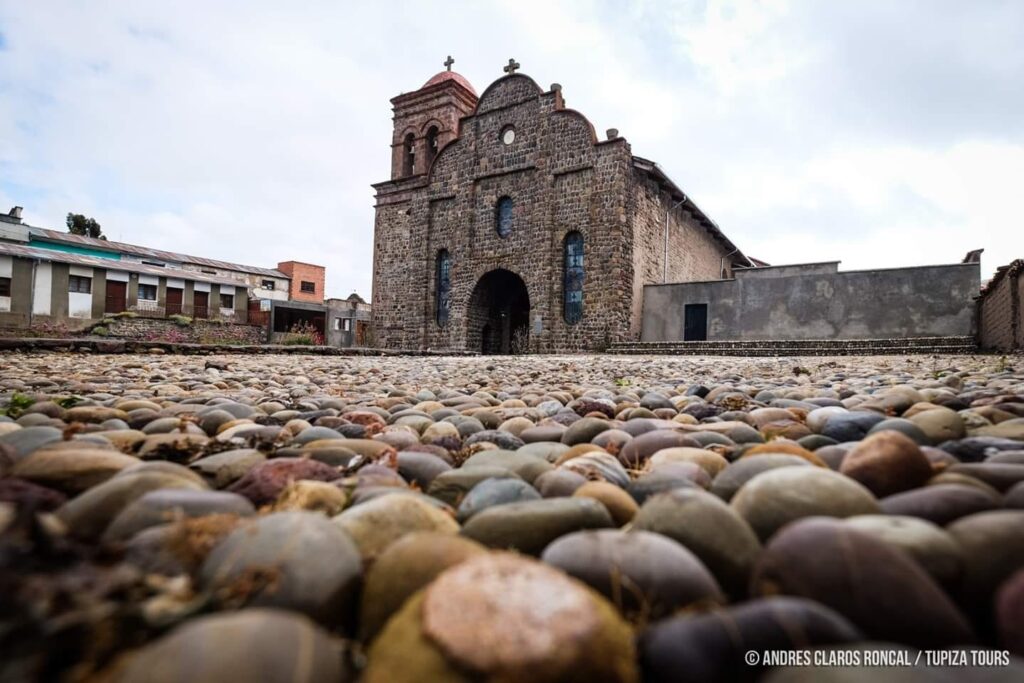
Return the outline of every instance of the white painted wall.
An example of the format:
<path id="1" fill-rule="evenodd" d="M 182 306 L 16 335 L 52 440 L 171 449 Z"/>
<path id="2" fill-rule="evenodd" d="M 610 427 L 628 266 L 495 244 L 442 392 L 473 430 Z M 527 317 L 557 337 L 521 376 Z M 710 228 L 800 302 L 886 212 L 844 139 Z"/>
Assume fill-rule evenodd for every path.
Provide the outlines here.
<path id="1" fill-rule="evenodd" d="M 139 284 L 155 285 L 159 285 L 159 278 L 156 276 L 141 274 L 139 276 Z"/>
<path id="2" fill-rule="evenodd" d="M 127 272 L 108 270 L 107 272 L 106 279 L 109 281 L 113 281 L 128 282 L 130 278 Z"/>
<path id="3" fill-rule="evenodd" d="M 185 283 L 183 279 L 172 278 L 168 278 L 167 280 L 166 287 L 171 288 L 184 289 Z"/>
<path id="4" fill-rule="evenodd" d="M 52 264 L 48 262 L 41 262 L 37 264 L 35 274 L 34 293 L 32 313 L 35 315 L 51 315 L 52 288 L 53 279 L 52 268 Z"/>
<path id="5" fill-rule="evenodd" d="M 92 317 L 92 293 L 88 294 L 75 292 L 69 292 L 69 317 L 87 319 Z"/>
<path id="6" fill-rule="evenodd" d="M 0 256 L 0 277 L 11 278 L 12 276 L 13 264 L 13 257 L 9 256 Z M 0 312 L 10 312 L 11 308 L 11 297 L 3 296 L 0 299 Z"/>
<path id="7" fill-rule="evenodd" d="M 194 291 L 207 292 L 211 292 L 211 286 L 209 283 L 201 282 L 194 282 Z"/>
<path id="8" fill-rule="evenodd" d="M 92 293 L 68 292 L 68 305 L 69 317 L 74 318 L 83 318 L 88 319 L 92 317 Z M 75 266 L 71 266 L 69 270 L 70 275 L 92 278 L 94 278 L 93 268 Z M 91 284 L 95 287 L 95 281 Z"/>

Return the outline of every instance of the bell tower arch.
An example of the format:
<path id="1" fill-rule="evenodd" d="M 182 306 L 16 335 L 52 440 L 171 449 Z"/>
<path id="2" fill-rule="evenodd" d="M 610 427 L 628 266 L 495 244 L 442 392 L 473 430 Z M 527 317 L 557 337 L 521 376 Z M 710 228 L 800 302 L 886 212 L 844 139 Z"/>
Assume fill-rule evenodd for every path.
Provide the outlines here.
<path id="1" fill-rule="evenodd" d="M 444 64 L 447 68 L 431 78 L 418 90 L 401 94 L 390 100 L 393 107 L 392 170 L 391 179 L 396 180 L 425 174 L 437 152 L 458 135 L 458 123 L 461 118 L 470 114 L 475 110 L 478 98 L 475 90 L 466 78 L 451 69 L 454 60 L 449 55 Z"/>

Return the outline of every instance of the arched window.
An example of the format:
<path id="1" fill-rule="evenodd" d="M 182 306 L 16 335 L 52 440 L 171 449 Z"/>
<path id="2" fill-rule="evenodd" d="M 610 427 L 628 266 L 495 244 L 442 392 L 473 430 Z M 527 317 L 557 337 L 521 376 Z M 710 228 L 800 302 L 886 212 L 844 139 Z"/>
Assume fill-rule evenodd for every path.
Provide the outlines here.
<path id="1" fill-rule="evenodd" d="M 436 126 L 432 126 L 427 130 L 426 137 L 426 165 L 428 168 L 438 152 L 438 142 L 437 138 L 439 131 Z"/>
<path id="2" fill-rule="evenodd" d="M 582 234 L 574 231 L 569 233 L 564 239 L 564 274 L 563 279 L 564 301 L 564 318 L 567 324 L 574 324 L 580 321 L 583 315 L 584 254 L 584 240 Z"/>
<path id="3" fill-rule="evenodd" d="M 414 134 L 410 133 L 405 136 L 403 144 L 403 176 L 410 176 L 413 172 L 415 161 L 415 139 Z"/>
<path id="4" fill-rule="evenodd" d="M 438 252 L 436 266 L 436 320 L 438 325 L 443 327 L 448 323 L 451 299 L 451 286 L 450 277 L 451 257 L 447 250 L 442 249 Z"/>
<path id="5" fill-rule="evenodd" d="M 504 238 L 510 235 L 513 227 L 513 202 L 510 197 L 504 196 L 499 199 L 496 206 L 495 215 L 495 225 L 497 233 L 500 237 Z"/>

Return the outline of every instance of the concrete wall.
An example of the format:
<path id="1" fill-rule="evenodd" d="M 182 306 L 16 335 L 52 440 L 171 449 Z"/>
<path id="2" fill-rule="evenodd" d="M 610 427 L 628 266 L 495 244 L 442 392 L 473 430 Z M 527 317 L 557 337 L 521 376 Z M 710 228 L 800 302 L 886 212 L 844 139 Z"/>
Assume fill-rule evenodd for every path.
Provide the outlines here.
<path id="1" fill-rule="evenodd" d="M 648 286 L 644 292 L 642 341 L 683 340 L 685 304 L 708 304 L 708 341 L 749 340 L 892 338 L 973 334 L 974 298 L 979 291 L 980 267 L 978 263 L 863 271 L 827 272 L 820 268 L 797 269 L 787 273 L 768 273 L 769 269 L 736 272 L 736 279 Z"/>

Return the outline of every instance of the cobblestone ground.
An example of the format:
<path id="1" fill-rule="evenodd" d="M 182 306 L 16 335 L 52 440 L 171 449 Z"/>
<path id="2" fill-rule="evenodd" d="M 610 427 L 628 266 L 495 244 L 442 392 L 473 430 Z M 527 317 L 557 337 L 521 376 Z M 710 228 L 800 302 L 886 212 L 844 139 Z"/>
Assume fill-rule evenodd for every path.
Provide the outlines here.
<path id="1" fill-rule="evenodd" d="M 1024 359 L 994 356 L 729 358 L 605 356 L 601 355 L 445 358 L 36 353 L 0 355 L 0 652 L 0 680 L 223 680 L 651 680 L 850 680 L 879 676 L 866 663 L 914 668 L 916 676 L 1022 680 L 1024 645 Z"/>

